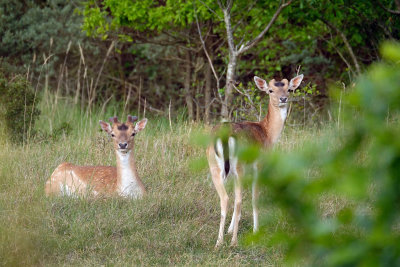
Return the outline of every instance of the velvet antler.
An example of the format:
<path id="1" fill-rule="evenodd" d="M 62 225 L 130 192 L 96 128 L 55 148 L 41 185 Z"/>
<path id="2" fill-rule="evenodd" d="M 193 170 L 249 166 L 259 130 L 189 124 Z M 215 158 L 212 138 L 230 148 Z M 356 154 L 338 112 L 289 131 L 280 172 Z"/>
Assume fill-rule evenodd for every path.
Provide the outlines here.
<path id="1" fill-rule="evenodd" d="M 117 116 L 115 116 L 110 118 L 109 117 L 109 121 L 112 123 L 118 123 L 119 122 Z"/>
<path id="2" fill-rule="evenodd" d="M 139 117 L 135 116 L 128 115 L 127 122 L 129 123 L 133 123 L 139 119 L 137 118 Z"/>

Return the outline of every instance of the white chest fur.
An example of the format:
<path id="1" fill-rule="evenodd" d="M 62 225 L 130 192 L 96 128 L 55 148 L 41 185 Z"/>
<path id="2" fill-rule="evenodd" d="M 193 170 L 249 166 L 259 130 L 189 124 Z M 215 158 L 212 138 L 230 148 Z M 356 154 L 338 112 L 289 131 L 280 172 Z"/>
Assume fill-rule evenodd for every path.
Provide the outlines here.
<path id="1" fill-rule="evenodd" d="M 288 109 L 287 105 L 284 105 L 279 107 L 280 113 L 281 118 L 283 122 L 286 120 L 287 114 L 287 107 Z"/>
<path id="2" fill-rule="evenodd" d="M 142 193 L 139 185 L 138 184 L 137 179 L 130 163 L 130 155 L 131 151 L 125 154 L 118 152 L 117 152 L 120 162 L 120 168 L 121 180 L 119 188 L 119 192 L 124 196 L 134 197 L 135 198 L 141 196 Z"/>
<path id="3" fill-rule="evenodd" d="M 271 140 L 272 144 L 275 144 L 279 139 L 281 135 L 281 133 L 283 129 L 284 123 L 286 119 L 287 115 L 287 111 L 288 105 L 286 104 L 282 104 L 280 105 L 279 106 L 279 115 L 276 113 L 274 113 L 276 119 L 274 121 L 275 125 L 274 130 L 271 134 Z M 278 120 L 279 117 L 277 116 L 280 116 L 280 122 L 279 119 Z"/>

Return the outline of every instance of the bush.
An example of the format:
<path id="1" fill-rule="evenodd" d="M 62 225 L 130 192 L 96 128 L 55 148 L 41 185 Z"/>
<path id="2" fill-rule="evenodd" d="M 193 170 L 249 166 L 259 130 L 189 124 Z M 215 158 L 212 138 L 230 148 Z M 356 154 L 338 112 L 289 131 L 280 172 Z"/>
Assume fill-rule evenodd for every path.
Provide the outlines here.
<path id="1" fill-rule="evenodd" d="M 34 105 L 37 101 L 35 92 L 29 82 L 22 76 L 18 75 L 10 79 L 6 78 L 0 71 L 0 91 L 1 119 L 5 122 L 5 126 L 8 137 L 13 141 L 17 143 L 23 143 L 30 139 L 29 138 L 35 134 L 34 130 L 34 124 L 40 113 L 39 109 Z"/>
<path id="2" fill-rule="evenodd" d="M 259 179 L 260 185 L 268 190 L 268 197 L 260 201 L 269 207 L 275 205 L 285 216 L 287 223 L 281 224 L 282 216 L 276 216 L 273 211 L 263 216 L 264 225 L 258 235 L 251 236 L 250 240 L 269 246 L 280 246 L 289 259 L 298 264 L 305 261 L 312 266 L 400 266 L 400 174 L 400 128 L 399 124 L 400 102 L 400 44 L 387 43 L 382 47 L 383 62 L 373 64 L 367 72 L 360 77 L 354 89 L 343 97 L 346 107 L 345 114 L 347 119 L 343 130 L 336 132 L 334 136 L 339 136 L 340 141 L 334 137 L 334 146 L 329 139 L 325 142 L 313 139 L 299 150 L 288 153 L 277 151 L 270 151 L 259 159 L 262 167 Z M 329 208 L 331 212 L 324 212 L 322 199 L 331 197 L 335 199 Z"/>

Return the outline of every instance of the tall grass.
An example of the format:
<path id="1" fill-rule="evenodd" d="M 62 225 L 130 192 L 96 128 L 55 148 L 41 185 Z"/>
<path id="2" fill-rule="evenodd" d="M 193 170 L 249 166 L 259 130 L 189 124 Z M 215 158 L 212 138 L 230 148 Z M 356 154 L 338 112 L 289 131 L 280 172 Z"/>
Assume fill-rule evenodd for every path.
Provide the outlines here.
<path id="1" fill-rule="evenodd" d="M 0 156 L 0 257 L 2 265 L 10 266 L 43 265 L 47 266 L 62 265 L 94 266 L 103 265 L 261 265 L 273 266 L 280 264 L 282 259 L 279 248 L 264 248 L 242 244 L 236 249 L 228 248 L 228 242 L 221 250 L 214 250 L 220 214 L 219 202 L 207 170 L 193 171 L 189 166 L 192 159 L 204 157 L 204 148 L 193 144 L 191 140 L 191 133 L 204 130 L 203 126 L 189 123 L 182 120 L 173 121 L 171 128 L 166 118 L 150 118 L 146 129 L 136 137 L 134 150 L 139 173 L 149 193 L 141 201 L 118 198 L 103 199 L 45 198 L 43 185 L 57 165 L 64 161 L 85 165 L 115 165 L 115 156 L 109 139 L 100 129 L 97 121 L 121 113 L 115 107 L 94 111 L 89 115 L 73 104 L 73 99 L 58 99 L 57 106 L 51 95 L 44 95 L 40 104 L 42 114 L 35 127 L 43 133 L 41 137 L 22 148 L 9 142 L 2 135 Z M 317 129 L 306 130 L 288 127 L 277 149 L 289 150 L 301 146 L 303 141 L 320 133 Z M 244 235 L 252 229 L 251 209 L 249 192 L 245 192 L 244 205 L 239 236 L 240 241 L 245 240 Z M 69 123 L 73 129 L 70 133 L 51 138 L 51 132 L 63 123 Z M 267 206 L 261 212 L 271 212 Z"/>

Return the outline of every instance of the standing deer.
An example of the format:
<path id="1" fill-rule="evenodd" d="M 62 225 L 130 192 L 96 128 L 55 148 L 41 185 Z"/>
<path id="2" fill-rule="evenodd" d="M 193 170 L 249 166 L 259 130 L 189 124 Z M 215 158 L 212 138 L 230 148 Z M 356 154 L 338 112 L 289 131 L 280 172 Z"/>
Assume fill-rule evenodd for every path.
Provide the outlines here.
<path id="1" fill-rule="evenodd" d="M 133 155 L 134 141 L 134 136 L 139 132 L 144 129 L 147 123 L 147 119 L 144 119 L 135 124 L 137 117 L 128 115 L 127 123 L 120 123 L 117 117 L 110 118 L 112 125 L 100 120 L 100 125 L 103 130 L 108 133 L 113 141 L 117 162 L 117 167 L 109 166 L 78 166 L 66 162 L 62 163 L 55 169 L 50 178 L 46 183 L 45 188 L 46 195 L 63 195 L 84 196 L 90 194 L 95 195 L 120 195 L 125 197 L 140 198 L 144 195 L 146 191 L 144 186 L 137 173 L 135 160 Z"/>
<path id="2" fill-rule="evenodd" d="M 224 229 L 228 206 L 228 195 L 225 187 L 225 183 L 229 175 L 234 175 L 234 209 L 231 222 L 227 232 L 232 234 L 231 246 L 237 246 L 237 239 L 238 227 L 241 214 L 242 192 L 241 177 L 244 171 L 244 167 L 242 163 L 238 162 L 238 158 L 236 153 L 237 141 L 248 141 L 256 144 L 265 149 L 269 149 L 279 140 L 287 114 L 288 102 L 289 93 L 297 89 L 303 79 L 303 75 L 298 75 L 289 82 L 286 78 L 281 81 L 272 80 L 268 83 L 255 75 L 254 80 L 257 87 L 268 94 L 270 99 L 268 107 L 268 113 L 262 121 L 256 122 L 249 122 L 231 123 L 224 125 L 217 125 L 213 130 L 215 134 L 223 126 L 228 132 L 227 138 L 217 137 L 214 143 L 207 148 L 207 157 L 213 182 L 220 199 L 221 213 L 219 232 L 216 247 L 219 247 L 223 242 Z M 257 168 L 256 163 L 253 164 L 254 176 L 252 187 L 252 196 L 254 232 L 258 231 L 258 221 L 257 198 L 258 194 L 257 183 Z"/>

